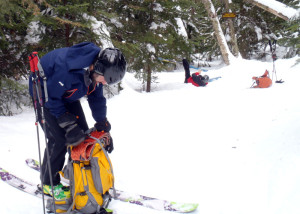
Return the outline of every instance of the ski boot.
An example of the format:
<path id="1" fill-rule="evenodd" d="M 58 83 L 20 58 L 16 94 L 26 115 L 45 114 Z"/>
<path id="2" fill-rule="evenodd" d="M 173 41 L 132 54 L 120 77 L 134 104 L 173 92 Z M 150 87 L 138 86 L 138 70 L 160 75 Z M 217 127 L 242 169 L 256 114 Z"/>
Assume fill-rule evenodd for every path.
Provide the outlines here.
<path id="1" fill-rule="evenodd" d="M 60 183 L 58 184 L 53 186 L 54 194 L 55 201 L 56 200 L 61 200 L 66 199 L 71 197 L 69 196 L 71 196 L 69 187 L 64 186 Z M 43 185 L 43 190 L 44 194 L 51 196 L 53 196 L 52 191 L 51 185 Z"/>

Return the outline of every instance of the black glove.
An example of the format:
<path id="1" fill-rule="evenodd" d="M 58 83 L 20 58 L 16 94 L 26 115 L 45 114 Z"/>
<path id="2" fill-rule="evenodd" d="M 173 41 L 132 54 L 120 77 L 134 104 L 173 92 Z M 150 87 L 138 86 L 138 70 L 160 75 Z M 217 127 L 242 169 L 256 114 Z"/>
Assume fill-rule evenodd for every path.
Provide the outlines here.
<path id="1" fill-rule="evenodd" d="M 107 120 L 106 118 L 105 120 L 104 120 L 100 122 L 95 123 L 94 127 L 98 130 L 96 131 L 98 131 L 102 132 L 100 131 L 109 132 L 111 130 L 111 126 L 110 124 Z"/>
<path id="2" fill-rule="evenodd" d="M 65 135 L 66 141 L 66 145 L 70 146 L 68 145 L 76 146 L 79 144 L 84 140 L 86 136 L 81 128 L 77 125 L 76 121 L 77 121 L 76 117 L 74 115 L 67 112 L 56 119 L 60 127 L 64 129 L 66 133 Z"/>
<path id="3" fill-rule="evenodd" d="M 109 153 L 111 153 L 112 152 L 114 148 L 113 144 L 113 140 L 111 136 L 110 137 L 109 142 L 110 143 L 105 146 L 105 150 Z"/>
<path id="4" fill-rule="evenodd" d="M 107 139 L 105 143 L 105 150 L 109 153 L 111 153 L 113 150 L 114 149 L 113 144 L 113 140 L 109 133 L 110 129 L 111 131 L 111 126 L 107 119 L 105 118 L 103 121 L 95 123 L 94 128 L 95 126 L 96 130 L 101 132 L 102 131 L 107 132 L 109 137 Z"/>

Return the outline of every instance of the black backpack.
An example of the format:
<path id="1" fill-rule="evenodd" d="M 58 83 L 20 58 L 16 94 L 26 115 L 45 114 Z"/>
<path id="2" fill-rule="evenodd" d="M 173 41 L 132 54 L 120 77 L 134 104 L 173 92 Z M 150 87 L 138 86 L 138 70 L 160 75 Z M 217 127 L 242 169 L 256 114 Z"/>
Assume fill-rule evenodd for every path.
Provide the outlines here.
<path id="1" fill-rule="evenodd" d="M 192 76 L 192 80 L 197 84 L 200 86 L 204 86 L 208 84 L 209 79 L 210 78 L 206 75 L 203 76 L 196 73 L 193 73 Z"/>

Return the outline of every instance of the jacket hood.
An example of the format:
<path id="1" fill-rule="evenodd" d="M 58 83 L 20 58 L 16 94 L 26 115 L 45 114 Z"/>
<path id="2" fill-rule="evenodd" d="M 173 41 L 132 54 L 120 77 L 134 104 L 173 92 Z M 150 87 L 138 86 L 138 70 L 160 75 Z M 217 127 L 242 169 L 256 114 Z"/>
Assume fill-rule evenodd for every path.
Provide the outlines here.
<path id="1" fill-rule="evenodd" d="M 66 56 L 66 64 L 68 68 L 69 71 L 73 70 L 77 70 L 85 68 L 93 64 L 101 49 L 99 47 L 92 43 L 88 42 L 84 42 L 73 46 L 68 49 Z"/>

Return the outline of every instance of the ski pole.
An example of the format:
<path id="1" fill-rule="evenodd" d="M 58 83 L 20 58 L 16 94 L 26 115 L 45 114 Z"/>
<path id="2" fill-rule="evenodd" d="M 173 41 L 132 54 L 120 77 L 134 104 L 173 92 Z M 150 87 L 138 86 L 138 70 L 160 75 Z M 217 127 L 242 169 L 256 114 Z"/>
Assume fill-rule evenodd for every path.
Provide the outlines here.
<path id="1" fill-rule="evenodd" d="M 34 52 L 29 56 L 30 66 L 33 78 L 33 93 L 34 105 L 36 116 L 37 135 L 38 141 L 39 159 L 40 163 L 41 175 L 42 193 L 43 203 L 44 214 L 45 214 L 44 192 L 43 191 L 43 171 L 41 165 L 41 158 L 40 143 L 39 139 L 38 118 L 39 120 L 38 109 L 37 104 L 39 103 L 41 111 L 41 123 L 43 126 L 46 148 L 46 153 L 47 163 L 49 174 L 51 187 L 53 202 L 54 213 L 56 214 L 56 210 L 54 193 L 52 175 L 51 171 L 52 172 L 51 168 L 49 151 L 47 139 L 46 124 L 44 112 L 44 108 L 42 94 L 40 79 L 40 76 L 38 66 L 39 60 L 37 54 L 39 53 L 35 52 Z M 47 92 L 47 90 L 45 90 L 45 95 L 46 99 L 48 97 Z M 46 81 L 45 77 L 43 81 Z"/>
<path id="2" fill-rule="evenodd" d="M 273 46 L 272 49 L 273 47 L 272 54 L 273 66 L 273 70 L 275 74 L 276 81 L 277 83 L 277 75 L 275 67 L 275 62 L 277 58 L 276 53 L 275 55 L 276 45 L 276 40 L 274 40 L 272 46 Z"/>
<path id="3" fill-rule="evenodd" d="M 274 71 L 275 66 L 274 65 L 273 50 L 271 40 L 269 40 L 269 44 L 272 57 L 273 63 L 272 77 L 272 81 L 273 81 Z"/>
<path id="4" fill-rule="evenodd" d="M 275 74 L 276 81 L 274 82 L 278 83 L 282 83 L 285 82 L 281 80 L 283 79 L 279 80 L 277 79 L 277 75 L 275 67 L 275 62 L 277 59 L 276 52 L 275 54 L 276 48 L 276 42 L 278 41 L 274 40 L 272 44 L 271 40 L 269 40 L 269 44 L 272 55 L 273 65 L 272 80 L 273 82 L 273 75 Z"/>
<path id="5" fill-rule="evenodd" d="M 33 102 L 34 110 L 36 118 L 35 124 L 37 132 L 38 149 L 39 159 L 39 164 L 41 170 L 41 151 L 40 146 L 39 133 L 38 122 L 38 118 L 37 95 L 36 80 L 36 76 L 34 70 L 33 61 L 31 60 L 31 56 L 30 54 L 29 59 L 30 66 L 32 73 L 32 82 L 33 98 Z M 45 208 L 44 193 L 42 189 L 42 196 L 43 206 L 44 214 L 45 214 Z M 41 188 L 43 188 L 43 181 L 41 178 Z M 42 178 L 42 172 L 40 172 L 41 176 Z"/>

